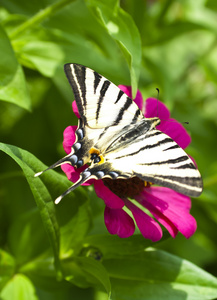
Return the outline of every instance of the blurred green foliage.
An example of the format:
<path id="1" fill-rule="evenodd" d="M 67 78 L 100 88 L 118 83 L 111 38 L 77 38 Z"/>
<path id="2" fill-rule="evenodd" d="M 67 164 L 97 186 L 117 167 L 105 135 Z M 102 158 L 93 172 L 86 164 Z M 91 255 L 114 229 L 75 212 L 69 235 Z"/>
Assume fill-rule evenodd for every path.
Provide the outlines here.
<path id="1" fill-rule="evenodd" d="M 217 299 L 217 161 L 216 157 L 217 105 L 217 2 L 213 0 L 155 0 L 107 0 L 73 0 L 52 1 L 0 0 L 0 101 L 0 163 L 0 296 L 1 300 L 62 299 L 87 299 L 102 300 L 111 298 L 119 300 L 168 299 Z M 165 233 L 162 241 L 155 245 L 138 234 L 126 239 L 108 235 L 103 219 L 103 201 L 97 198 L 92 187 L 79 189 L 67 196 L 56 208 L 52 202 L 71 184 L 64 175 L 55 171 L 50 171 L 41 178 L 33 178 L 34 173 L 45 168 L 42 161 L 49 165 L 64 155 L 62 148 L 62 132 L 67 125 L 76 125 L 76 119 L 70 108 L 73 96 L 63 71 L 63 65 L 70 62 L 82 64 L 92 68 L 117 84 L 132 84 L 134 93 L 139 86 L 144 98 L 156 96 L 156 86 L 160 89 L 160 99 L 170 108 L 172 116 L 180 121 L 189 121 L 187 128 L 193 140 L 187 151 L 196 161 L 204 180 L 204 193 L 197 199 L 193 199 L 191 212 L 198 222 L 197 232 L 188 241 L 180 235 L 174 240 Z"/>

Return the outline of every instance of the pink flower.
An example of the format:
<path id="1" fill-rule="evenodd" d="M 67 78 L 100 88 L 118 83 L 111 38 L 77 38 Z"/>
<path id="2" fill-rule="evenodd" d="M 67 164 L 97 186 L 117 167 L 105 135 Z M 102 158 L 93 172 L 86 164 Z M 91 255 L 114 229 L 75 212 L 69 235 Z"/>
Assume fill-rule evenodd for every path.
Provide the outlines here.
<path id="1" fill-rule="evenodd" d="M 116 234 L 122 238 L 131 236 L 135 230 L 135 223 L 144 237 L 154 242 L 160 240 L 162 236 L 162 230 L 159 223 L 165 227 L 173 238 L 176 236 L 179 231 L 187 238 L 194 234 L 197 225 L 195 220 L 190 214 L 191 202 L 190 198 L 174 191 L 168 188 L 155 186 L 148 183 L 144 188 L 144 182 L 134 176 L 132 179 L 122 179 L 112 180 L 108 179 L 98 180 L 91 179 L 83 185 L 93 184 L 98 197 L 104 201 L 105 205 L 104 217 L 106 226 L 110 234 Z M 164 104 L 153 98 L 148 98 L 143 105 L 142 94 L 138 91 L 134 101 L 143 112 L 145 117 L 149 118 L 158 116 L 161 120 L 161 124 L 156 127 L 172 138 L 178 145 L 184 149 L 189 145 L 191 141 L 190 137 L 184 127 L 175 120 L 170 118 L 170 112 Z M 67 154 L 71 153 L 71 148 L 75 141 L 75 134 L 76 126 L 68 126 L 64 132 L 64 136 L 63 147 Z M 86 165 L 77 169 L 68 164 L 60 166 L 66 174 L 69 180 L 73 182 L 77 181 L 81 172 L 88 166 Z M 131 91 L 131 87 L 123 86 L 118 86 L 130 97 L 132 97 Z M 74 100 L 72 107 L 77 117 L 80 117 Z M 127 188 L 127 196 L 122 194 L 121 187 Z M 148 210 L 151 214 L 146 214 Z M 131 216 L 126 211 L 131 212 Z M 128 198 L 135 198 L 133 200 Z"/>

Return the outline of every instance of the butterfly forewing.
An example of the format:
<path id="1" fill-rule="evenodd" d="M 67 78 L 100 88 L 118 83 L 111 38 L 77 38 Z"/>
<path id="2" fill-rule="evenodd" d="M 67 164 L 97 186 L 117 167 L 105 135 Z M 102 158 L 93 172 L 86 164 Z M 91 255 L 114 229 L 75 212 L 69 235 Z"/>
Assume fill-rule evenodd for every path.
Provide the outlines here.
<path id="1" fill-rule="evenodd" d="M 135 123 L 143 118 L 142 112 L 138 108 L 138 107 L 127 95 L 111 82 L 102 76 L 90 69 L 77 64 L 65 64 L 65 72 L 74 93 L 76 102 L 80 115 L 84 120 L 85 125 L 91 128 L 106 128 L 110 126 L 117 126 L 117 132 L 127 125 Z"/>
<path id="2" fill-rule="evenodd" d="M 108 143 L 112 143 L 117 137 L 129 128 L 144 118 L 142 113 L 134 102 L 122 91 L 116 86 L 108 80 L 94 71 L 81 65 L 75 64 L 65 64 L 65 70 L 66 74 L 74 93 L 75 99 L 82 121 L 82 127 L 84 138 L 81 142 L 82 146 L 85 151 L 81 151 L 83 157 L 81 158 L 85 164 L 90 159 L 89 152 L 90 148 L 95 148 L 102 152 L 108 147 Z"/>

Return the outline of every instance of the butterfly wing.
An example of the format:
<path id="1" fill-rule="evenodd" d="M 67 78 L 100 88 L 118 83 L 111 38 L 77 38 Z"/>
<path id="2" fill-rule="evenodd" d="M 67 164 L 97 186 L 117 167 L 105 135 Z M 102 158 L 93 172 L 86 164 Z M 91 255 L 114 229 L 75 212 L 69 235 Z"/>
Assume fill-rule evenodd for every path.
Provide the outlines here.
<path id="1" fill-rule="evenodd" d="M 131 123 L 136 123 L 138 120 L 143 118 L 143 114 L 138 107 L 126 94 L 110 81 L 96 72 L 88 68 L 78 64 L 66 64 L 64 67 L 65 72 L 74 94 L 79 113 L 84 122 L 84 125 L 94 129 L 101 128 L 106 128 L 109 126 L 117 126 L 117 131 Z"/>
<path id="2" fill-rule="evenodd" d="M 134 140 L 129 143 L 125 142 L 118 148 L 113 151 L 111 150 L 104 154 L 104 163 L 93 165 L 86 170 L 92 178 L 101 179 L 108 177 L 113 179 L 122 178 L 128 178 L 136 176 L 145 181 L 151 182 L 163 186 L 168 187 L 178 192 L 191 196 L 196 197 L 200 195 L 202 191 L 202 180 L 199 172 L 192 161 L 182 148 L 177 144 L 168 136 L 160 131 L 153 129 L 145 133 L 138 135 Z"/>
<path id="3" fill-rule="evenodd" d="M 105 153 L 105 161 L 109 166 L 110 171 L 108 173 L 112 171 L 116 172 L 121 175 L 124 174 L 129 177 L 136 176 L 142 179 L 142 180 L 165 186 L 184 194 L 195 197 L 199 196 L 202 191 L 202 180 L 199 172 L 192 161 L 182 148 L 168 136 L 160 131 L 155 129 L 153 129 L 148 132 L 137 137 L 132 143 L 124 145 L 117 150 Z"/>
<path id="4" fill-rule="evenodd" d="M 105 149 L 107 144 L 118 138 L 122 133 L 126 131 L 144 118 L 143 114 L 138 107 L 127 95 L 111 82 L 96 72 L 84 66 L 76 64 L 66 64 L 64 67 L 66 75 L 74 93 L 75 99 L 81 119 L 76 133 L 77 139 L 77 145 L 72 148 L 73 164 L 78 167 L 90 161 L 90 152 L 92 148 L 103 152 Z M 75 160 L 80 163 L 77 166 L 74 162 Z M 79 146 L 79 152 L 76 150 Z"/>
<path id="5" fill-rule="evenodd" d="M 78 127 L 75 133 L 76 135 L 76 139 L 75 143 L 72 147 L 71 153 L 58 161 L 45 170 L 36 174 L 35 176 L 39 176 L 45 171 L 56 167 L 62 164 L 67 163 L 78 168 L 87 163 L 90 162 L 92 149 L 102 152 L 106 149 L 107 145 L 117 139 L 122 133 L 127 131 L 137 123 L 141 121 L 144 117 L 141 111 L 135 103 L 121 90 L 106 78 L 94 71 L 84 66 L 77 64 L 66 64 L 64 67 L 65 72 L 73 91 L 80 116 Z"/>
<path id="6" fill-rule="evenodd" d="M 190 158 L 180 146 L 168 136 L 160 131 L 153 129 L 145 133 L 135 136 L 135 139 L 128 143 L 128 141 L 119 143 L 120 147 L 114 149 L 111 147 L 109 151 L 104 153 L 104 162 L 102 163 L 93 164 L 83 172 L 80 175 L 80 179 L 62 195 L 57 199 L 56 204 L 67 194 L 81 184 L 91 178 L 99 179 L 108 178 L 115 179 L 122 178 L 126 179 L 136 176 L 146 181 L 170 188 L 183 194 L 193 197 L 197 197 L 201 194 L 203 186 L 201 176 L 199 172 Z"/>

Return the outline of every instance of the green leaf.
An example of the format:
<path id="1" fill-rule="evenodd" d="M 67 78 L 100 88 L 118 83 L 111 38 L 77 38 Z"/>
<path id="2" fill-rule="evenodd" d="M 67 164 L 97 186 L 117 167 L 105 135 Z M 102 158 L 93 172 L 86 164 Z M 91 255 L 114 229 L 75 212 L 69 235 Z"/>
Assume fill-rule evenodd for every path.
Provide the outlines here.
<path id="1" fill-rule="evenodd" d="M 13 257 L 8 253 L 5 251 L 1 249 L 0 250 L 0 292 L 9 279 L 10 280 L 13 275 L 15 271 L 15 261 Z"/>
<path id="2" fill-rule="evenodd" d="M 83 240 L 89 229 L 91 224 L 91 218 L 89 208 L 89 203 L 83 200 L 88 197 L 83 189 L 79 189 L 81 190 L 74 192 L 71 198 L 67 200 L 63 199 L 64 205 L 62 205 L 61 218 L 62 222 L 59 221 L 60 226 L 61 224 L 60 231 L 61 242 L 60 255 L 61 257 L 65 257 L 75 251 L 80 251 L 80 244 Z M 61 205 L 58 210 L 58 220 L 60 220 L 60 213 Z"/>
<path id="3" fill-rule="evenodd" d="M 17 217 L 10 227 L 9 232 L 9 236 L 8 241 L 10 249 L 16 259 L 16 265 L 20 266 L 33 259 L 48 249 L 49 249 L 49 240 L 47 239 L 47 235 L 43 226 L 40 215 L 37 209 L 28 211 L 28 212 Z"/>
<path id="4" fill-rule="evenodd" d="M 145 248 L 149 247 L 154 244 L 149 240 L 144 239 L 143 235 L 137 234 L 139 235 L 134 235 L 126 239 L 121 238 L 117 236 L 112 236 L 108 234 L 106 235 L 102 235 L 98 234 L 96 235 L 92 235 L 88 236 L 84 239 L 83 244 L 84 246 L 83 251 L 85 251 L 85 247 L 87 249 L 94 247 L 101 253 L 102 257 L 102 259 L 107 259 L 117 257 L 123 257 L 127 255 L 134 254 L 136 254 L 142 251 L 144 251 Z"/>
<path id="5" fill-rule="evenodd" d="M 7 284 L 4 288 L 0 294 L 1 299 L 8 300 L 37 300 L 38 298 L 36 295 L 35 289 L 31 281 L 25 276 L 21 274 L 16 274 Z"/>
<path id="6" fill-rule="evenodd" d="M 54 289 L 60 285 L 62 281 L 57 280 L 56 272 L 54 267 L 52 254 L 51 251 L 47 251 L 35 259 L 23 265 L 19 268 L 19 272 L 28 276 L 35 285 L 43 289 Z"/>
<path id="7" fill-rule="evenodd" d="M 52 170 L 38 178 L 34 178 L 35 173 L 40 170 L 43 170 L 47 167 L 39 161 L 31 154 L 24 150 L 14 146 L 0 143 L 0 149 L 13 158 L 20 166 L 23 170 L 35 198 L 45 229 L 47 232 L 50 239 L 53 250 L 57 270 L 60 271 L 59 254 L 59 226 L 56 217 L 56 210 L 53 202 L 53 198 L 58 196 L 69 187 L 70 183 L 66 177 Z M 90 220 L 88 207 L 85 203 L 87 197 L 85 192 L 78 188 L 74 193 L 69 194 L 57 207 L 57 213 L 59 222 L 61 226 L 61 255 L 66 255 L 66 251 L 71 251 L 74 246 L 76 248 L 77 243 L 81 241 L 89 228 L 90 224 Z M 19 238 L 23 237 L 23 240 L 21 239 L 19 247 L 15 249 L 16 240 L 14 236 L 21 228 L 12 229 L 12 243 L 14 251 L 19 255 L 22 262 L 28 258 L 22 255 L 22 250 L 25 246 L 31 240 L 29 236 L 30 232 L 37 226 L 37 217 L 34 224 L 34 217 L 32 221 L 24 230 L 22 237 L 19 233 Z M 37 249 L 36 249 L 29 252 L 29 257 L 32 256 Z M 38 239 L 43 239 L 43 235 L 39 234 Z M 37 240 L 35 238 L 34 244 Z"/>
<path id="8" fill-rule="evenodd" d="M 20 148 L 10 145 L 0 143 L 0 149 L 13 158 L 19 165 L 22 169 L 24 173 L 32 191 L 39 209 L 45 229 L 47 232 L 52 246 L 56 264 L 58 270 L 59 268 L 59 231 L 58 224 L 56 219 L 55 208 L 52 197 L 47 188 L 48 184 L 50 189 L 54 187 L 54 190 L 60 190 L 59 186 L 66 186 L 67 179 L 64 180 L 60 175 L 55 174 L 55 172 L 50 172 L 49 177 L 47 175 L 47 181 L 45 184 L 42 179 L 38 178 L 34 178 L 34 175 L 39 169 L 42 170 L 46 167 L 32 155 L 28 152 Z"/>
<path id="9" fill-rule="evenodd" d="M 142 300 L 146 299 L 150 300 L 167 299 L 185 299 L 192 300 L 197 299 L 199 300 L 212 299 L 217 297 L 217 278 L 204 271 L 198 267 L 187 261 L 160 250 L 149 248 L 142 253 L 135 255 L 129 255 L 121 259 L 114 258 L 103 261 L 103 264 L 108 271 L 111 278 L 112 286 L 114 288 L 117 299 L 127 299 Z"/>
<path id="10" fill-rule="evenodd" d="M 10 38 L 13 39 L 19 38 L 19 36 L 22 36 L 25 32 L 26 31 L 34 30 L 35 26 L 36 27 L 45 20 L 52 16 L 52 15 L 56 13 L 60 10 L 65 6 L 66 6 L 71 2 L 75 0 L 61 0 L 59 1 L 58 1 L 49 5 L 43 9 L 40 10 L 34 15 L 30 18 L 29 18 L 19 26 L 15 27 L 10 33 Z"/>
<path id="11" fill-rule="evenodd" d="M 59 65 L 63 63 L 64 58 L 64 54 L 61 48 L 56 43 L 45 41 L 36 40 L 36 36 L 33 41 L 23 41 L 24 45 L 20 48 L 20 46 L 18 50 L 20 54 L 19 57 L 19 62 L 25 66 L 38 70 L 42 75 L 49 77 L 53 77 Z M 14 42 L 15 46 L 16 48 L 16 44 Z"/>
<path id="12" fill-rule="evenodd" d="M 109 277 L 107 272 L 103 265 L 98 261 L 92 258 L 84 257 L 80 257 L 76 259 L 79 264 L 81 268 L 84 272 L 89 274 L 92 277 L 104 287 L 108 295 L 110 295 L 111 291 L 111 286 Z"/>
<path id="13" fill-rule="evenodd" d="M 61 90 L 65 93 L 65 88 L 62 84 L 62 77 L 68 88 L 63 69 L 63 64 L 67 62 L 73 62 L 82 64 L 92 68 L 110 79 L 117 84 L 129 84 L 129 79 L 126 75 L 128 71 L 126 62 L 123 55 L 120 55 L 120 51 L 118 45 L 115 41 L 99 23 L 88 9 L 83 1 L 76 1 L 68 6 L 64 7 L 55 15 L 50 16 L 43 25 L 28 28 L 17 38 L 13 38 L 13 46 L 16 52 L 17 58 L 20 64 L 32 69 L 36 69 L 46 76 L 53 77 L 54 73 L 56 77 L 54 79 Z M 16 17 L 12 14 L 4 23 L 5 28 L 11 33 L 15 25 L 11 19 Z M 18 25 L 16 26 L 21 27 L 24 18 L 17 19 Z M 21 12 L 24 8 L 18 2 L 15 6 L 19 6 Z M 71 97 L 67 98 L 71 101 Z M 32 16 L 33 21 L 35 16 Z M 56 25 L 58 23 L 58 30 Z"/>
<path id="14" fill-rule="evenodd" d="M 205 5 L 207 5 L 205 6 L 215 11 L 216 13 L 217 5 L 217 4 L 215 0 L 207 0 Z"/>
<path id="15" fill-rule="evenodd" d="M 65 279 L 78 286 L 83 288 L 93 286 L 102 288 L 106 291 L 108 295 L 110 295 L 111 289 L 110 280 L 107 272 L 102 263 L 91 257 L 73 257 L 75 258 L 70 258 L 63 261 L 62 264 L 63 274 L 65 275 Z"/>
<path id="16" fill-rule="evenodd" d="M 0 39 L 1 43 L 0 52 L 0 99 L 9 102 L 13 103 L 25 109 L 30 110 L 31 105 L 29 96 L 23 71 L 21 67 L 18 63 L 15 56 L 14 52 L 11 46 L 10 41 L 1 25 L 0 26 Z"/>
<path id="17" fill-rule="evenodd" d="M 2 26 L 0 24 L 0 32 L 1 46 L 0 50 L 1 55 L 0 64 L 0 83 L 1 87 L 8 84 L 13 78 L 16 72 L 18 66 L 18 62 L 17 61 L 10 43 L 10 41 L 4 30 Z"/>
<path id="18" fill-rule="evenodd" d="M 141 60 L 141 42 L 139 33 L 137 28 L 131 16 L 119 7 L 119 1 L 112 0 L 108 1 L 96 0 L 86 0 L 87 5 L 91 10 L 96 18 L 99 22 L 106 30 L 110 35 L 118 44 L 128 64 L 130 71 L 131 79 L 131 83 L 133 91 L 133 98 L 135 97 L 137 89 L 140 70 Z"/>

